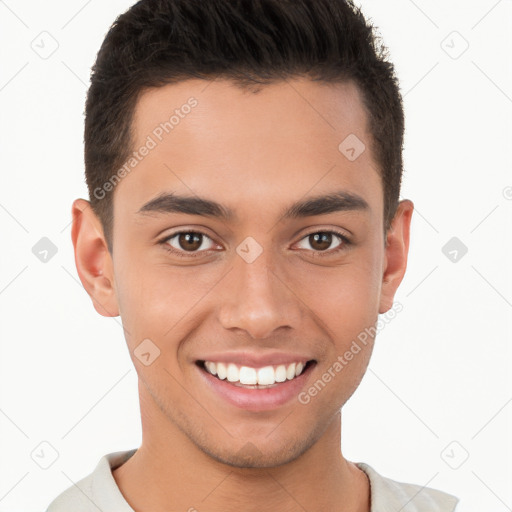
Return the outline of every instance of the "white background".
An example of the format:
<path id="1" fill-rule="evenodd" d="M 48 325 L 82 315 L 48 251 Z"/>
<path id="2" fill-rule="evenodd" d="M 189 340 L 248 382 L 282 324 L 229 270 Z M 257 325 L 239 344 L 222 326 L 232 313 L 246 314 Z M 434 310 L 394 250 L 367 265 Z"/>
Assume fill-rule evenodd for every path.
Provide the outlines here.
<path id="1" fill-rule="evenodd" d="M 365 0 L 362 11 L 379 27 L 401 81 L 406 113 L 405 172 L 402 197 L 415 201 L 408 271 L 396 298 L 404 308 L 379 334 L 370 367 L 358 391 L 344 409 L 343 452 L 349 460 L 367 462 L 385 476 L 445 490 L 461 498 L 459 511 L 512 511 L 512 381 L 510 344 L 512 332 L 512 121 L 512 1 Z M 138 447 L 141 437 L 136 377 L 125 343 L 119 318 L 103 318 L 96 313 L 76 274 L 70 234 L 70 209 L 73 198 L 87 196 L 83 173 L 83 112 L 90 68 L 110 23 L 133 3 L 128 1 L 28 1 L 0 0 L 0 123 L 1 137 L 0 236 L 1 387 L 0 406 L 1 451 L 0 484 L 0 512 L 41 512 L 63 490 L 92 471 L 103 454 Z M 41 237 L 48 237 L 59 251 L 45 264 L 31 252 Z M 441 248 L 455 236 L 469 249 L 457 262 L 450 261 Z M 50 443 L 59 456 L 47 470 L 38 466 L 36 452 L 51 458 L 51 449 L 40 442 Z M 45 60 L 32 49 L 44 36 L 46 49 L 58 44 L 56 51 Z"/>

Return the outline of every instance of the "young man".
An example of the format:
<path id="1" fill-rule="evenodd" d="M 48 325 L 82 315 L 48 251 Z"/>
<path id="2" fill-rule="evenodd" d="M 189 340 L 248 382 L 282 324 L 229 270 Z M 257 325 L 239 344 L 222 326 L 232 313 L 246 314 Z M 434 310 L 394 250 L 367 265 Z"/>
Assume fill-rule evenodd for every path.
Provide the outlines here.
<path id="1" fill-rule="evenodd" d="M 399 199 L 402 168 L 403 112 L 397 80 L 362 13 L 347 0 L 141 0 L 114 22 L 98 54 L 86 103 L 85 160 L 90 202 L 78 198 L 73 204 L 72 237 L 78 274 L 99 315 L 122 317 L 127 344 L 138 375 L 143 438 L 140 448 L 105 455 L 91 474 L 54 499 L 47 512 L 138 512 L 259 510 L 372 512 L 453 511 L 458 498 L 437 490 L 393 481 L 380 475 L 369 464 L 346 461 L 341 451 L 341 409 L 361 382 L 373 350 L 377 317 L 393 308 L 393 298 L 406 270 L 412 202 Z"/>

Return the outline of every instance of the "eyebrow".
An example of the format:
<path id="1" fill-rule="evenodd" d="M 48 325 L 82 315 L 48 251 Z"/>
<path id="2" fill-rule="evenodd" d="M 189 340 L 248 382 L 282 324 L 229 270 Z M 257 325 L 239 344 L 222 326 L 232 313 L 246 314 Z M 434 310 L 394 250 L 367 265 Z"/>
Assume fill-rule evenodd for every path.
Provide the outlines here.
<path id="1" fill-rule="evenodd" d="M 217 218 L 227 221 L 237 219 L 234 211 L 212 200 L 195 196 L 182 196 L 171 193 L 164 193 L 148 201 L 138 210 L 137 214 L 158 213 L 179 213 Z M 329 194 L 312 197 L 296 202 L 282 212 L 279 218 L 290 219 L 308 217 L 342 211 L 366 211 L 370 209 L 368 202 L 359 195 L 346 191 L 338 191 Z"/>

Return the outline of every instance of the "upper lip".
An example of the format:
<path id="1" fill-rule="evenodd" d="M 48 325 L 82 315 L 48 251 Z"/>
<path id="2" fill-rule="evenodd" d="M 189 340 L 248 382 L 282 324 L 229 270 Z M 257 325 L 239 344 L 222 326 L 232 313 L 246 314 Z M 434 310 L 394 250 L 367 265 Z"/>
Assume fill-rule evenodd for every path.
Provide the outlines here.
<path id="1" fill-rule="evenodd" d="M 229 352 L 223 352 L 208 354 L 196 360 L 199 361 L 206 361 L 228 363 L 233 363 L 240 366 L 247 366 L 257 368 L 267 366 L 285 364 L 285 365 L 297 362 L 305 363 L 314 358 L 298 354 L 279 352 L 273 352 L 261 353 L 238 351 L 233 351 Z"/>

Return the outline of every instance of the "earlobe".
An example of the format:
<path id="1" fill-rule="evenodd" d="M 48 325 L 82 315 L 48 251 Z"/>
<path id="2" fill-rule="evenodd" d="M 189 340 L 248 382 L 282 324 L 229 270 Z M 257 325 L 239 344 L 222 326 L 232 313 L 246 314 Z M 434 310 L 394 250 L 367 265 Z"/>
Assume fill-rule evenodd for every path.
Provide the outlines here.
<path id="1" fill-rule="evenodd" d="M 113 268 L 111 256 L 108 250 L 101 223 L 91 207 L 90 202 L 83 199 L 76 199 L 72 205 L 72 226 L 71 235 L 74 248 L 76 268 L 80 279 L 85 289 L 93 301 L 93 305 L 97 312 L 103 316 L 112 317 L 119 315 L 117 298 L 115 294 Z"/>
<path id="2" fill-rule="evenodd" d="M 395 294 L 404 276 L 406 269 L 409 246 L 410 224 L 414 206 L 412 201 L 406 199 L 399 202 L 397 209 L 390 228 L 387 233 L 387 243 L 385 249 L 385 267 L 383 271 L 379 314 L 385 313 L 392 307 Z"/>

